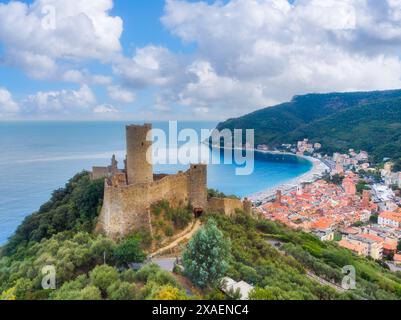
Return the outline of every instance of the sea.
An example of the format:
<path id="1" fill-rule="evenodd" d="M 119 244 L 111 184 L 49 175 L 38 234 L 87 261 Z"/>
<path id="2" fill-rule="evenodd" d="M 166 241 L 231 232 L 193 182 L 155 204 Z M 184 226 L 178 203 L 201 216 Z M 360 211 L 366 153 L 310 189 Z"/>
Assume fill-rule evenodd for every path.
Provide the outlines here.
<path id="1" fill-rule="evenodd" d="M 0 245 L 4 244 L 13 233 L 26 216 L 38 210 L 41 205 L 49 199 L 53 191 L 64 186 L 67 181 L 77 173 L 83 170 L 89 170 L 94 166 L 102 166 L 109 165 L 111 157 L 115 154 L 121 167 L 126 153 L 125 126 L 133 122 L 68 122 L 52 121 L 44 122 L 38 121 L 22 122 L 0 122 Z M 237 169 L 242 165 L 234 163 L 225 165 L 223 160 L 218 164 L 208 165 L 208 187 L 225 193 L 244 197 L 284 183 L 307 172 L 312 168 L 312 164 L 307 160 L 289 155 L 255 153 L 254 169 L 251 175 L 238 175 Z M 218 122 L 178 122 L 179 133 L 182 129 L 192 129 L 200 135 L 202 129 L 213 129 Z M 154 168 L 155 173 L 174 173 L 180 170 L 185 170 L 188 166 L 181 164 L 156 164 Z M 154 122 L 152 127 L 161 129 L 168 134 L 169 122 Z M 218 157 L 224 158 L 222 150 L 212 149 L 211 153 Z"/>

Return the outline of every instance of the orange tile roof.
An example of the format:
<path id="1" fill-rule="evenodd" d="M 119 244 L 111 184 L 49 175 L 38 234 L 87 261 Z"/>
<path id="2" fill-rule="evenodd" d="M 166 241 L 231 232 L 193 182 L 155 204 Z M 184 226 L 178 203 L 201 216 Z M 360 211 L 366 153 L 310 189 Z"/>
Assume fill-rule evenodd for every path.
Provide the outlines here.
<path id="1" fill-rule="evenodd" d="M 377 236 L 370 234 L 360 234 L 362 235 L 358 235 L 361 237 L 372 240 L 376 242 L 383 243 L 384 241 L 384 239 L 378 236 Z"/>
<path id="2" fill-rule="evenodd" d="M 385 212 L 380 213 L 380 217 L 386 219 L 393 220 L 399 222 L 401 222 L 401 213 L 385 211 Z"/>
<path id="3" fill-rule="evenodd" d="M 394 257 L 394 261 L 397 262 L 401 262 L 401 254 L 395 254 Z"/>
<path id="4" fill-rule="evenodd" d="M 334 221 L 333 219 L 329 218 L 320 218 L 314 222 L 312 226 L 313 228 L 324 229 L 330 228 L 333 225 Z"/>
<path id="5" fill-rule="evenodd" d="M 385 242 L 383 245 L 383 249 L 391 251 L 393 251 L 397 250 L 397 244 L 389 243 L 390 242 Z"/>

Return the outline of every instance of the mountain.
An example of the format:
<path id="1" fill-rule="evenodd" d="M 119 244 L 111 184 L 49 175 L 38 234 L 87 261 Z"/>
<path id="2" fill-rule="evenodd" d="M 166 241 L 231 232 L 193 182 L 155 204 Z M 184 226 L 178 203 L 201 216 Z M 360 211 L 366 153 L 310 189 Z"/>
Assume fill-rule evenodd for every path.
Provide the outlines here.
<path id="1" fill-rule="evenodd" d="M 308 138 L 313 142 L 318 142 L 322 144 L 324 153 L 343 152 L 351 148 L 368 151 L 376 162 L 381 162 L 384 157 L 392 158 L 401 163 L 401 90 L 391 90 L 389 91 L 359 92 L 347 93 L 310 94 L 294 97 L 290 102 L 266 108 L 235 119 L 230 119 L 218 125 L 217 129 L 255 129 L 255 144 L 266 144 L 272 147 L 277 147 L 284 143 L 295 143 L 300 139 Z"/>

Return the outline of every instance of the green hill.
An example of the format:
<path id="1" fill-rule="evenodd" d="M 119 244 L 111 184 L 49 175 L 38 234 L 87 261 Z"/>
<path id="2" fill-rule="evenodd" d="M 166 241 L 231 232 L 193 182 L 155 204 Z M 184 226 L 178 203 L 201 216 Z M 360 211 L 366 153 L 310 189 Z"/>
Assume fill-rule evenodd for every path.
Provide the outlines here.
<path id="1" fill-rule="evenodd" d="M 348 93 L 312 94 L 296 97 L 290 102 L 263 109 L 236 119 L 230 119 L 218 125 L 217 129 L 255 129 L 255 144 L 266 144 L 272 147 L 277 147 L 284 143 L 295 143 L 300 139 L 308 138 L 313 142 L 320 142 L 323 146 L 323 152 L 331 153 L 338 151 L 343 152 L 351 148 L 368 151 L 376 162 L 381 162 L 384 157 L 392 158 L 400 163 L 401 155 L 401 90 L 393 90 L 389 91 L 360 92 Z"/>
<path id="2" fill-rule="evenodd" d="M 143 245 L 147 242 L 145 234 L 134 235 L 117 243 L 100 235 L 92 234 L 103 195 L 100 181 L 90 181 L 88 173 L 77 174 L 65 187 L 54 192 L 52 198 L 36 213 L 26 218 L 0 254 L 0 299 L 35 300 L 91 300 L 106 299 L 110 300 L 155 299 L 226 299 L 217 288 L 199 289 L 189 286 L 187 280 L 179 270 L 174 273 L 164 271 L 153 265 L 148 265 L 136 272 L 127 268 L 127 263 L 144 261 Z M 210 211 L 203 219 L 213 218 L 224 237 L 231 244 L 227 261 L 227 275 L 237 281 L 243 280 L 256 287 L 250 298 L 260 300 L 315 300 L 348 299 L 389 300 L 401 298 L 401 272 L 392 273 L 379 262 L 353 255 L 350 251 L 339 247 L 333 242 L 323 242 L 309 234 L 293 230 L 274 222 L 256 219 L 241 212 L 229 217 Z M 42 267 L 52 265 L 57 269 L 57 290 L 43 290 L 41 285 L 43 276 Z M 345 292 L 339 289 L 344 275 L 341 269 L 345 266 L 354 266 L 356 271 L 356 289 Z M 159 208 L 159 217 L 163 216 L 163 210 L 169 211 L 174 218 L 175 214 L 166 204 L 153 208 L 155 212 Z M 192 295 L 187 296 L 189 287 Z"/>

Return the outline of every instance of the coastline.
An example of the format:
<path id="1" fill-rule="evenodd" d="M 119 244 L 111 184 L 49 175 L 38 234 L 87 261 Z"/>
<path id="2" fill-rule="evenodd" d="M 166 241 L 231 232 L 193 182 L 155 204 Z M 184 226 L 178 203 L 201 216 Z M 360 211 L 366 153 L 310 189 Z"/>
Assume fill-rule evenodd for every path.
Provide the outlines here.
<path id="1" fill-rule="evenodd" d="M 256 153 L 282 155 L 292 156 L 309 161 L 312 165 L 312 168 L 307 172 L 301 175 L 286 182 L 264 190 L 253 194 L 248 196 L 247 198 L 254 203 L 257 204 L 257 207 L 265 204 L 271 201 L 275 198 L 277 190 L 281 190 L 282 194 L 284 195 L 296 190 L 303 184 L 307 183 L 311 183 L 321 178 L 326 172 L 330 172 L 330 168 L 320 160 L 316 158 L 308 156 L 303 156 L 287 152 L 271 151 L 264 151 L 253 148 L 251 149 L 246 149 Z M 223 149 L 228 149 L 225 147 L 217 146 L 207 143 L 210 147 L 214 148 Z M 241 148 L 230 148 L 233 150 L 241 150 Z"/>
<path id="2" fill-rule="evenodd" d="M 284 195 L 296 190 L 303 184 L 307 183 L 311 183 L 323 177 L 326 172 L 330 172 L 330 168 L 321 161 L 319 159 L 307 156 L 303 156 L 297 155 L 290 153 L 278 152 L 255 150 L 255 152 L 271 154 L 275 154 L 290 155 L 298 157 L 306 160 L 312 163 L 312 168 L 307 172 L 300 176 L 290 180 L 284 183 L 270 188 L 254 194 L 249 196 L 248 199 L 255 203 L 258 203 L 258 206 L 265 204 L 271 201 L 275 198 L 277 190 L 281 190 L 282 194 Z"/>

